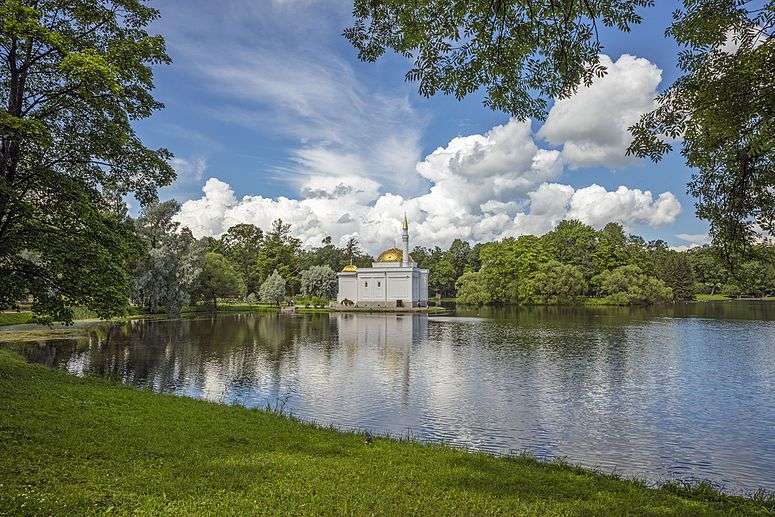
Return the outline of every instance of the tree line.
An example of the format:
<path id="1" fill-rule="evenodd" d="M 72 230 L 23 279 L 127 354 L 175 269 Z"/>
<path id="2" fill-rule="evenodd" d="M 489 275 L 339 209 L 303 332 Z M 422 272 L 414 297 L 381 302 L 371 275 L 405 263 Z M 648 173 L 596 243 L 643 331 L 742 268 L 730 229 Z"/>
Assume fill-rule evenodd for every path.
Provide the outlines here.
<path id="1" fill-rule="evenodd" d="M 620 224 L 610 223 L 600 230 L 575 220 L 564 220 L 544 236 L 528 235 L 472 245 L 458 238 L 447 249 L 416 246 L 410 254 L 419 267 L 430 269 L 429 289 L 436 297 L 453 297 L 466 304 L 572 304 L 591 299 L 601 304 L 642 305 L 690 301 L 698 294 L 758 297 L 775 293 L 775 246 L 763 244 L 754 247 L 746 257 L 738 257 L 733 266 L 724 263 L 724 253 L 710 245 L 682 251 L 671 250 L 664 240 L 646 241 L 638 235 L 627 234 Z M 216 308 L 219 297 L 278 304 L 293 297 L 322 304 L 336 297 L 338 272 L 349 263 L 368 268 L 374 259 L 363 251 L 354 237 L 338 248 L 328 236 L 318 246 L 306 250 L 292 233 L 291 226 L 278 219 L 266 230 L 251 224 L 236 224 L 220 237 L 195 239 L 187 228 L 181 228 L 173 219 L 180 206 L 175 200 L 148 205 L 133 223 L 143 245 L 134 263 L 132 301 L 148 312 L 178 312 L 187 304 L 206 303 Z"/>
<path id="2" fill-rule="evenodd" d="M 148 313 L 160 312 L 177 313 L 188 304 L 207 303 L 215 310 L 219 298 L 232 298 L 252 302 L 279 304 L 288 298 L 301 296 L 311 303 L 324 303 L 336 296 L 337 282 L 336 272 L 351 263 L 361 266 L 370 265 L 372 258 L 363 252 L 356 238 L 349 239 L 343 247 L 336 247 L 329 236 L 323 239 L 320 246 L 309 249 L 302 248 L 301 241 L 292 235 L 291 226 L 278 219 L 266 231 L 252 224 L 240 224 L 233 226 L 219 238 L 207 237 L 196 240 L 188 229 L 173 220 L 180 207 L 178 202 L 150 203 L 132 223 L 139 238 L 139 247 L 130 269 L 133 273 L 131 294 L 132 302 Z"/>
<path id="3" fill-rule="evenodd" d="M 567 220 L 559 223 L 554 230 L 542 236 L 527 235 L 471 246 L 466 242 L 456 239 L 447 250 L 416 247 L 412 255 L 421 267 L 430 269 L 429 286 L 433 294 L 444 297 L 456 297 L 459 302 L 472 304 L 507 303 L 536 304 L 570 304 L 579 302 L 583 298 L 591 298 L 600 303 L 619 305 L 638 305 L 690 301 L 698 294 L 722 294 L 733 297 L 742 296 L 759 297 L 775 293 L 775 245 L 756 244 L 743 255 L 726 262 L 726 252 L 708 245 L 683 251 L 672 250 L 663 240 L 646 241 L 640 236 L 626 234 L 621 224 L 610 223 L 599 231 L 576 220 Z"/>

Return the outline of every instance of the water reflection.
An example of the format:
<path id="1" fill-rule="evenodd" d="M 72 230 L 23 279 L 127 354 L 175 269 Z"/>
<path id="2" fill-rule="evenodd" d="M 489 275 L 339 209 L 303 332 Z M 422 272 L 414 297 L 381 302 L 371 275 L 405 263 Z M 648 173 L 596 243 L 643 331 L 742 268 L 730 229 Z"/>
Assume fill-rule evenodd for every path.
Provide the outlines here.
<path id="1" fill-rule="evenodd" d="M 19 348 L 29 359 L 80 374 L 96 374 L 154 390 L 255 407 L 278 406 L 303 418 L 326 424 L 415 437 L 500 453 L 524 450 L 545 457 L 567 457 L 570 461 L 656 480 L 668 478 L 706 478 L 723 483 L 732 491 L 766 488 L 775 490 L 775 340 L 774 304 L 706 304 L 657 310 L 552 308 L 462 311 L 452 317 L 370 314 L 321 314 L 286 317 L 269 314 L 232 315 L 188 320 L 138 321 L 97 332 L 80 341 L 54 341 Z"/>

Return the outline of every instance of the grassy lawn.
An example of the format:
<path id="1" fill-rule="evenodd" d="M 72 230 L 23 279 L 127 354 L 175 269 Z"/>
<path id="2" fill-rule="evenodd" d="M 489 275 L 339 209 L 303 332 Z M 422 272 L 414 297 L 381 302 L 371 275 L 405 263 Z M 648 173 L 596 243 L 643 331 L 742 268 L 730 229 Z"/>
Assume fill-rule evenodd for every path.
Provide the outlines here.
<path id="1" fill-rule="evenodd" d="M 8 350 L 0 350 L 0 514 L 52 514 L 63 515 L 104 513 L 150 515 L 165 514 L 260 514 L 403 515 L 407 514 L 608 515 L 679 515 L 772 514 L 774 503 L 723 496 L 702 487 L 690 491 L 673 487 L 654 490 L 637 483 L 557 464 L 543 464 L 527 458 L 505 459 L 441 447 L 347 434 L 317 427 L 267 412 L 220 405 L 137 390 L 94 378 L 82 379 L 25 362 Z"/>
<path id="2" fill-rule="evenodd" d="M 33 320 L 32 314 L 29 312 L 0 312 L 0 326 L 5 326 L 31 323 Z"/>
<path id="3" fill-rule="evenodd" d="M 696 301 L 702 302 L 717 301 L 726 301 L 732 299 L 726 295 L 720 294 L 696 294 L 695 297 Z"/>

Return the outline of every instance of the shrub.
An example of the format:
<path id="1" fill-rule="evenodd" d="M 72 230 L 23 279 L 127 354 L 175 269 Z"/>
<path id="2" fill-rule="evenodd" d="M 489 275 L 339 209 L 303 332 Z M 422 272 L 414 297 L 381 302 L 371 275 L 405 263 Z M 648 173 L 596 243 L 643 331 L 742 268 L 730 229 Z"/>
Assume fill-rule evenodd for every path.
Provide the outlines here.
<path id="1" fill-rule="evenodd" d="M 259 294 L 261 301 L 278 305 L 278 307 L 285 298 L 286 288 L 286 280 L 279 274 L 277 270 L 274 271 L 262 284 L 259 290 Z"/>

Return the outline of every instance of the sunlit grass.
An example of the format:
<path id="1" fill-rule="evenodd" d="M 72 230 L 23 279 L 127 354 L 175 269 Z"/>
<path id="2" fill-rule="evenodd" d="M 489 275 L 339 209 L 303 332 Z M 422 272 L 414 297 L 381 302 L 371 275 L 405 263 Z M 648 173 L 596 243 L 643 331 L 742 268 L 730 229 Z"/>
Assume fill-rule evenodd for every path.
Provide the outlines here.
<path id="1" fill-rule="evenodd" d="M 93 378 L 84 379 L 26 363 L 7 350 L 0 350 L 0 514 L 39 514 L 68 515 L 100 513 L 155 515 L 159 514 L 378 515 L 438 514 L 459 515 L 682 515 L 767 514 L 774 509 L 770 499 L 749 500 L 721 495 L 715 490 L 694 490 L 676 486 L 655 490 L 634 481 L 623 480 L 560 464 L 544 464 L 526 457 L 507 459 L 452 449 L 323 429 L 266 411 L 251 410 L 141 391 Z"/>
<path id="2" fill-rule="evenodd" d="M 696 294 L 695 297 L 696 301 L 704 302 L 715 301 L 727 301 L 731 299 L 731 298 L 725 295 L 721 294 Z"/>
<path id="3" fill-rule="evenodd" d="M 33 317 L 32 313 L 28 312 L 0 312 L 0 326 L 5 326 L 30 323 L 33 321 Z"/>

